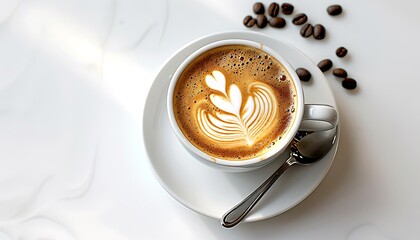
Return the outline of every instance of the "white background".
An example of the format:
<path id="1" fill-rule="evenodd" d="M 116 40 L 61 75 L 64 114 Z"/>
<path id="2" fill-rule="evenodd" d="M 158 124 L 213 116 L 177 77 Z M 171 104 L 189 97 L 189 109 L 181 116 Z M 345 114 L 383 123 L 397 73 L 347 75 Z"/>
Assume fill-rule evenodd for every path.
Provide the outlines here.
<path id="1" fill-rule="evenodd" d="M 245 29 L 241 20 L 252 11 L 253 1 L 157 0 L 94 0 L 88 1 L 0 0 L 0 19 L 0 239 L 269 239 L 420 239 L 419 143 L 420 99 L 419 92 L 420 20 L 417 1 L 363 1 L 293 0 L 295 13 L 305 12 L 312 23 L 321 23 L 327 28 L 327 38 L 321 41 L 299 37 L 299 28 L 291 23 L 291 17 L 286 15 L 287 25 L 284 29 Z M 182 206 L 161 187 L 150 169 L 142 138 L 142 115 L 147 93 L 159 69 L 168 58 L 187 43 L 208 34 L 231 30 L 256 31 L 287 40 L 307 54 L 315 62 L 330 57 L 336 66 L 345 68 L 360 86 L 354 91 L 345 90 L 329 70 L 326 75 L 337 102 L 341 119 L 341 138 L 334 164 L 320 186 L 303 202 L 289 211 L 269 220 L 242 225 L 230 230 L 222 229 L 218 220 L 199 215 Z M 340 3 L 345 10 L 339 17 L 328 16 L 326 9 L 331 3 Z M 334 56 L 335 49 L 342 45 L 348 48 L 350 54 L 341 60 Z M 271 1 L 264 1 L 267 8 Z"/>

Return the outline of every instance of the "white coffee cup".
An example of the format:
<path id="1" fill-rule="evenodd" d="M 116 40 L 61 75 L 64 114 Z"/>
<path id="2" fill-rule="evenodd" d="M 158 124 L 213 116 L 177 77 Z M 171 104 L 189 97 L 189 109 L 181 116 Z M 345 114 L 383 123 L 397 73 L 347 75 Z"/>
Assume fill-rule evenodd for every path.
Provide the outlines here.
<path id="1" fill-rule="evenodd" d="M 185 59 L 180 65 L 172 76 L 167 93 L 167 104 L 168 116 L 173 130 L 180 142 L 188 151 L 195 158 L 209 166 L 228 171 L 233 171 L 237 172 L 254 170 L 269 163 L 286 150 L 298 131 L 298 130 L 313 131 L 321 131 L 331 129 L 337 126 L 338 122 L 338 115 L 336 110 L 331 106 L 319 104 L 304 104 L 304 95 L 300 80 L 295 71 L 287 61 L 277 52 L 271 49 L 270 47 L 257 42 L 241 39 L 230 39 L 226 40 L 222 40 L 211 43 L 197 50 Z M 173 100 L 175 87 L 180 76 L 188 65 L 195 59 L 204 53 L 214 48 L 227 45 L 244 45 L 258 49 L 276 59 L 282 64 L 290 76 L 296 88 L 296 97 L 297 99 L 295 109 L 296 113 L 294 120 L 287 133 L 268 151 L 263 154 L 256 157 L 242 160 L 231 160 L 213 156 L 201 150 L 189 141 L 179 127 L 175 117 Z"/>

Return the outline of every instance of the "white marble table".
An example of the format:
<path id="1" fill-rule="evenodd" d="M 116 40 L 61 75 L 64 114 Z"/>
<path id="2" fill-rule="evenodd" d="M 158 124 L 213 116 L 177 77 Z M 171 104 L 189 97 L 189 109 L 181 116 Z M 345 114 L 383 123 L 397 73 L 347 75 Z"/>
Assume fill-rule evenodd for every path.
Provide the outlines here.
<path id="1" fill-rule="evenodd" d="M 245 239 L 340 239 L 353 240 L 376 239 L 420 239 L 420 160 L 420 149 L 417 138 L 420 133 L 419 57 L 420 27 L 419 3 L 415 1 L 338 1 L 322 0 L 314 1 L 292 0 L 296 11 L 308 14 L 312 23 L 323 23 L 329 32 L 323 41 L 310 40 L 300 37 L 296 28 L 287 16 L 288 25 L 283 29 L 246 29 L 242 24 L 243 17 L 252 13 L 253 1 L 189 0 L 166 1 L 160 0 L 92 0 L 88 1 L 0 0 L 0 239 Z M 237 30 L 256 31 L 291 42 L 315 62 L 328 57 L 338 66 L 344 67 L 360 84 L 356 91 L 346 91 L 331 73 L 326 74 L 338 106 L 341 119 L 341 140 L 335 160 L 325 179 L 309 197 L 291 210 L 268 220 L 243 224 L 233 229 L 223 229 L 218 220 L 197 214 L 174 200 L 161 186 L 150 169 L 142 136 L 143 110 L 148 92 L 163 63 L 180 48 L 194 39 L 216 32 Z M 324 9 L 332 3 L 340 3 L 345 10 L 341 16 L 334 18 L 327 15 Z M 342 44 L 349 49 L 349 55 L 342 60 L 334 56 L 335 49 Z"/>

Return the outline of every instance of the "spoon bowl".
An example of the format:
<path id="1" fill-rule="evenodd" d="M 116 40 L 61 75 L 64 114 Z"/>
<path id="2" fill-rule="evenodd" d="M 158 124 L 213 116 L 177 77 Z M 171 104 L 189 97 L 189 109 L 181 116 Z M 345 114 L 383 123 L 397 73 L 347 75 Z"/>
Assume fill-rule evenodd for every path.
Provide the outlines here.
<path id="1" fill-rule="evenodd" d="M 309 165 L 323 158 L 327 154 L 334 144 L 336 140 L 336 128 L 330 130 L 310 133 L 306 133 L 306 135 L 302 137 L 300 141 L 296 139 L 298 141 L 293 141 L 291 145 L 291 153 L 296 160 L 296 164 L 303 165 Z"/>
<path id="2" fill-rule="evenodd" d="M 284 172 L 290 167 L 294 165 L 310 165 L 321 159 L 327 154 L 334 144 L 336 140 L 336 135 L 337 127 L 330 130 L 309 133 L 307 132 L 299 132 L 293 140 L 290 146 L 290 156 L 272 175 L 253 192 L 223 215 L 221 222 L 222 226 L 226 228 L 232 228 L 241 222 L 249 213 L 263 196 Z"/>

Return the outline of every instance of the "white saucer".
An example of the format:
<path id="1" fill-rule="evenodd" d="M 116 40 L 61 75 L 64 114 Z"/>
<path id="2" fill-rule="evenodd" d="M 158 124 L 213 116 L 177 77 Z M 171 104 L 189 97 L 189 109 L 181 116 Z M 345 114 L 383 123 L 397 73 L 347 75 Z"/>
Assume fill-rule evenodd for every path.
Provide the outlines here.
<path id="1" fill-rule="evenodd" d="M 144 141 L 151 167 L 156 177 L 169 194 L 185 206 L 197 212 L 207 216 L 220 219 L 224 213 L 249 194 L 257 187 L 288 157 L 288 153 L 283 154 L 278 160 L 258 170 L 242 173 L 228 173 L 213 169 L 192 158 L 178 141 L 169 123 L 166 110 L 166 93 L 171 76 L 183 59 L 197 49 L 211 42 L 223 39 L 239 38 L 257 41 L 270 46 L 284 56 L 294 68 L 303 67 L 309 70 L 312 74 L 311 81 L 303 84 L 306 103 L 313 103 L 328 104 L 337 108 L 333 95 L 324 75 L 308 57 L 290 44 L 259 33 L 251 32 L 228 32 L 207 36 L 191 43 L 175 54 L 165 63 L 156 77 L 148 95 L 144 111 L 143 127 Z M 245 222 L 252 222 L 266 219 L 282 213 L 293 207 L 305 199 L 320 183 L 328 171 L 333 161 L 338 145 L 339 135 L 333 148 L 322 160 L 311 166 L 307 167 L 296 166 L 287 171 L 264 197 L 245 220 Z"/>

